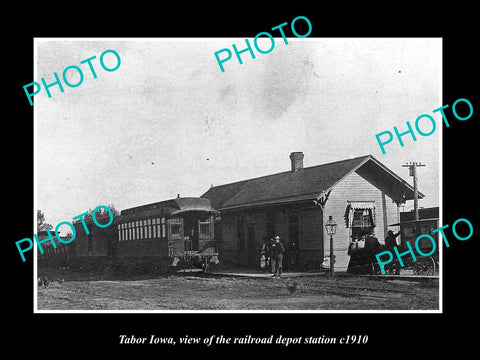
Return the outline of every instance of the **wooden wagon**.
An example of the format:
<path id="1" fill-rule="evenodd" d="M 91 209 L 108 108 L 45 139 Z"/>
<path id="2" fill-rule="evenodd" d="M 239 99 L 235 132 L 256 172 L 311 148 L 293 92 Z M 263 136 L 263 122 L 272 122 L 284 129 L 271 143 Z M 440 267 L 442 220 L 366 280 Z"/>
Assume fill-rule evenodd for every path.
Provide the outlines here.
<path id="1" fill-rule="evenodd" d="M 389 225 L 390 226 L 399 226 L 401 233 L 401 244 L 397 246 L 398 252 L 401 254 L 409 250 L 406 244 L 409 243 L 415 254 L 413 259 L 412 254 L 407 254 L 402 257 L 403 267 L 394 253 L 394 260 L 389 264 L 385 266 L 385 273 L 391 275 L 407 271 L 412 271 L 413 275 L 433 276 L 438 267 L 439 259 L 438 233 L 432 231 L 438 228 L 438 218 L 428 218 L 430 219 L 412 220 Z M 435 241 L 434 245 L 429 238 L 425 237 L 419 239 L 417 246 L 421 253 L 419 255 L 416 249 L 416 242 L 418 237 L 423 234 L 429 234 Z M 378 263 L 374 263 L 374 273 L 379 274 L 381 273 Z M 429 254 L 427 257 L 421 254 Z"/>

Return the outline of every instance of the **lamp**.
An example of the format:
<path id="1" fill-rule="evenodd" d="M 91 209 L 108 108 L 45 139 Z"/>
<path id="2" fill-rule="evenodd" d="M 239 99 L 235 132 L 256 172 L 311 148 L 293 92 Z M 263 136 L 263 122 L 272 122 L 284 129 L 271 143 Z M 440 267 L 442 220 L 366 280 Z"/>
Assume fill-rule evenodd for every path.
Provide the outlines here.
<path id="1" fill-rule="evenodd" d="M 329 216 L 329 218 L 325 225 L 326 230 L 327 234 L 331 236 L 335 234 L 336 233 L 336 229 L 337 225 L 335 221 L 333 220 L 332 216 Z"/>
<path id="2" fill-rule="evenodd" d="M 326 231 L 327 233 L 330 237 L 330 273 L 333 277 L 334 273 L 334 259 L 333 240 L 333 236 L 336 232 L 337 223 L 333 220 L 332 216 L 329 216 L 329 218 L 325 225 Z"/>

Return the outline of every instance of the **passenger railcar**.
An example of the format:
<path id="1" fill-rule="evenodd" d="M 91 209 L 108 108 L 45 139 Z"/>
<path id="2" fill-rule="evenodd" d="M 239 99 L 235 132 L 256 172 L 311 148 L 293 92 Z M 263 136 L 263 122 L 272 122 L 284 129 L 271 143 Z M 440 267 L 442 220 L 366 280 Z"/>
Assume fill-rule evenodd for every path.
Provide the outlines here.
<path id="1" fill-rule="evenodd" d="M 209 199 L 190 197 L 177 197 L 177 198 L 122 210 L 120 214 L 108 228 L 99 228 L 86 225 L 90 231 L 88 235 L 83 231 L 81 221 L 74 224 L 80 236 L 76 240 L 76 256 L 82 258 L 98 259 L 98 263 L 105 259 L 115 259 L 115 264 L 130 263 L 153 265 L 157 268 L 165 268 L 171 266 L 178 268 L 199 267 L 206 271 L 211 263 L 218 263 L 218 251 L 215 239 L 214 228 L 215 219 L 219 217 L 219 212 L 211 207 Z"/>

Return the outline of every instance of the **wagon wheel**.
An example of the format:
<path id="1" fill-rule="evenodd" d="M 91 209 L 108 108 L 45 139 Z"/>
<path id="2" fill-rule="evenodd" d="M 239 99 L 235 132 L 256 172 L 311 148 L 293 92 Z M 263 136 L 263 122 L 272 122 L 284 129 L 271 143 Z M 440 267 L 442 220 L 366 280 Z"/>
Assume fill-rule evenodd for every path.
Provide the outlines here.
<path id="1" fill-rule="evenodd" d="M 375 275 L 382 275 L 382 273 L 380 267 L 377 262 L 372 262 L 371 264 L 372 270 L 372 274 Z"/>
<path id="2" fill-rule="evenodd" d="M 385 271 L 385 275 L 395 275 L 397 273 L 397 269 L 398 265 L 395 261 L 385 266 L 384 271 Z"/>
<path id="3" fill-rule="evenodd" d="M 425 257 L 417 260 L 417 262 L 413 263 L 413 267 L 412 265 L 414 275 L 419 275 L 430 276 L 434 275 L 435 271 L 435 263 L 434 259 L 430 256 L 429 257 Z"/>

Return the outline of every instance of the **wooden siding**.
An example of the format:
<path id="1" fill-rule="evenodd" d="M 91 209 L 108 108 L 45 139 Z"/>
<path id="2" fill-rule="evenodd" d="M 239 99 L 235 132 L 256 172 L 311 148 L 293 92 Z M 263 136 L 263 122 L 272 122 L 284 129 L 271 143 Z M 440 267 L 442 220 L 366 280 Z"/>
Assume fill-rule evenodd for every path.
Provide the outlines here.
<path id="1" fill-rule="evenodd" d="M 237 249 L 237 215 L 222 216 L 222 239 L 223 251 L 227 252 L 236 251 Z"/>
<path id="2" fill-rule="evenodd" d="M 330 214 L 337 223 L 337 230 L 334 238 L 335 271 L 346 271 L 348 265 L 349 259 L 347 252 L 350 241 L 350 229 L 345 226 L 344 215 L 348 201 L 365 201 L 374 202 L 375 206 L 375 216 L 376 220 L 375 235 L 382 244 L 384 241 L 386 225 L 397 222 L 397 207 L 388 196 L 382 196 L 382 191 L 373 185 L 354 171 L 335 185 L 325 206 L 323 222 L 327 221 Z M 325 229 L 322 225 L 324 236 L 325 254 L 329 254 L 330 248 L 329 241 L 329 237 L 326 233 Z M 387 217 L 388 218 L 384 219 L 383 212 L 384 206 Z"/>
<path id="3" fill-rule="evenodd" d="M 323 250 L 323 233 L 322 229 L 323 227 L 322 212 L 318 207 L 317 209 L 302 210 L 300 218 L 301 230 L 300 243 L 299 245 L 301 250 Z"/>
<path id="4" fill-rule="evenodd" d="M 166 238 L 144 239 L 128 240 L 118 241 L 118 234 L 117 237 L 113 240 L 117 242 L 117 257 L 142 256 L 148 257 L 151 256 L 168 256 L 168 244 Z"/>
<path id="5" fill-rule="evenodd" d="M 100 228 L 90 223 L 86 223 L 91 235 L 87 235 L 83 226 L 81 223 L 75 223 L 74 225 L 76 233 L 76 237 L 74 241 L 76 246 L 75 251 L 77 256 L 110 256 L 114 254 L 114 250 L 111 246 L 110 239 L 115 236 L 115 232 L 113 230 L 113 225 L 106 228 Z M 88 248 L 88 238 L 91 237 L 92 247 L 90 252 Z"/>
<path id="6" fill-rule="evenodd" d="M 288 215 L 298 215 L 298 265 L 302 266 L 313 261 L 320 263 L 323 258 L 322 226 L 322 214 L 320 209 L 312 205 L 307 207 L 298 205 L 285 206 L 265 209 L 248 209 L 229 214 L 225 213 L 222 216 L 222 256 L 221 261 L 227 264 L 232 264 L 257 267 L 260 254 L 260 248 L 264 238 L 278 235 L 287 249 L 290 242 Z M 238 216 L 243 217 L 243 231 L 245 238 L 244 245 L 239 244 L 238 235 Z M 248 226 L 255 228 L 253 242 L 248 241 Z M 267 218 L 271 221 L 270 230 L 267 229 Z"/>

